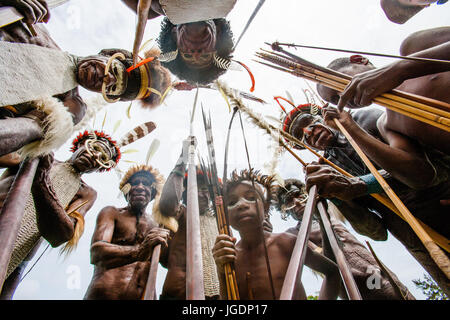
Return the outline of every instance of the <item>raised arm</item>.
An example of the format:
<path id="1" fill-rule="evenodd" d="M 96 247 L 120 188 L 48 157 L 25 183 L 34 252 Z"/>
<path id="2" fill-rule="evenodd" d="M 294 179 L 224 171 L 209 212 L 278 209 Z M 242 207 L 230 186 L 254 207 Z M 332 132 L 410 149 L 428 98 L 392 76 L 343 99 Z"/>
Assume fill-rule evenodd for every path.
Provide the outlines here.
<path id="1" fill-rule="evenodd" d="M 354 76 L 351 81 L 342 94 L 337 105 L 340 111 L 351 102 L 356 106 L 362 107 L 370 105 L 374 98 L 397 87 L 406 80 L 432 74 L 443 72 L 450 71 L 450 63 L 445 63 L 429 62 L 406 60 L 399 60 L 384 67 L 368 71 Z M 446 42 L 424 50 L 415 53 L 410 56 L 414 57 L 429 58 L 443 60 L 450 60 L 450 41 Z"/>
<path id="2" fill-rule="evenodd" d="M 174 168 L 167 179 L 162 191 L 159 205 L 162 215 L 170 217 L 175 217 L 179 211 L 180 199 L 181 201 L 183 190 L 183 183 L 186 169 L 188 153 L 188 149 L 191 142 L 191 139 L 195 139 L 195 137 L 188 137 L 188 139 L 184 140 L 181 154 Z"/>
<path id="3" fill-rule="evenodd" d="M 53 156 L 49 155 L 41 158 L 32 187 L 32 192 L 37 214 L 37 222 L 38 228 L 42 236 L 54 247 L 56 247 L 70 240 L 73 236 L 77 220 L 67 214 L 84 202 L 87 202 L 77 210 L 83 217 L 92 206 L 96 199 L 96 191 L 84 184 L 80 188 L 69 205 L 66 211 L 57 198 L 50 180 L 49 171 L 53 164 Z"/>
<path id="4" fill-rule="evenodd" d="M 164 13 L 159 3 L 159 1 L 152 1 L 152 2 L 148 15 L 148 19 L 152 19 L 162 15 L 164 15 Z M 121 0 L 124 4 L 134 12 L 137 13 L 137 8 L 139 0 Z"/>

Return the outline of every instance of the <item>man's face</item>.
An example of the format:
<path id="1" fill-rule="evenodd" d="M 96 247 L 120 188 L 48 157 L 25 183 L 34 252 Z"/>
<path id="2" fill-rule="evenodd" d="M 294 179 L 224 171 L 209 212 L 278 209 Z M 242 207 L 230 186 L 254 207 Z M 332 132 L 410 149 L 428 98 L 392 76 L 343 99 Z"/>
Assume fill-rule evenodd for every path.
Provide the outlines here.
<path id="1" fill-rule="evenodd" d="M 91 139 L 87 139 L 84 143 L 80 145 L 78 149 L 74 152 L 71 158 L 72 164 L 79 172 L 84 173 L 88 173 L 96 171 L 105 166 L 101 165 L 107 164 L 112 158 L 112 151 L 110 146 L 105 142 L 98 140 Z M 87 141 L 89 140 L 94 140 L 91 142 Z"/>
<path id="2" fill-rule="evenodd" d="M 228 190 L 227 199 L 227 203 L 228 213 L 230 221 L 230 225 L 237 230 L 239 230 L 243 227 L 248 226 L 251 228 L 255 228 L 255 226 L 261 226 L 263 221 L 264 207 L 262 197 L 252 186 L 250 182 L 243 182 L 234 187 L 230 190 Z M 259 211 L 262 215 L 258 214 Z"/>
<path id="3" fill-rule="evenodd" d="M 310 146 L 320 150 L 324 150 L 329 147 L 333 145 L 335 139 L 331 129 L 321 123 L 319 118 L 314 116 L 305 114 L 295 119 L 291 129 L 292 135 Z"/>
<path id="4" fill-rule="evenodd" d="M 147 175 L 141 174 L 137 174 L 133 176 L 128 182 L 131 186 L 130 190 L 127 195 L 127 200 L 129 204 L 132 208 L 136 208 L 140 209 L 145 208 L 152 199 L 154 195 L 153 192 L 154 189 L 152 185 L 154 181 Z"/>
<path id="5" fill-rule="evenodd" d="M 209 67 L 213 62 L 213 56 L 216 50 L 217 33 L 216 26 L 213 20 L 206 20 L 208 21 L 203 21 L 178 25 L 173 28 L 173 35 L 176 40 L 179 53 L 188 66 L 194 69 L 200 69 Z"/>
<path id="6" fill-rule="evenodd" d="M 87 57 L 79 63 L 77 78 L 79 84 L 88 90 L 101 93 L 103 81 L 106 83 L 106 94 L 114 96 L 119 96 L 125 92 L 127 85 L 128 77 L 125 66 L 118 60 L 114 59 L 110 67 L 107 75 L 105 77 L 105 68 L 109 58 L 99 55 L 97 56 Z"/>
<path id="7" fill-rule="evenodd" d="M 290 189 L 283 200 L 284 204 L 283 203 L 282 209 L 291 215 L 294 219 L 298 220 L 302 219 L 308 196 L 297 187 L 292 185 Z"/>

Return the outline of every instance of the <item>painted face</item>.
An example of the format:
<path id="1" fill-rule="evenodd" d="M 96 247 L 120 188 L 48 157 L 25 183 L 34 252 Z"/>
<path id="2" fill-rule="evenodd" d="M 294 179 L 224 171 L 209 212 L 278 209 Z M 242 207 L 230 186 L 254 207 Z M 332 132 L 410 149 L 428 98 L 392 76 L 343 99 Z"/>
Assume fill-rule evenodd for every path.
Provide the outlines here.
<path id="1" fill-rule="evenodd" d="M 331 130 L 327 126 L 323 125 L 320 118 L 316 116 L 305 114 L 295 119 L 291 129 L 292 134 L 298 139 L 312 147 L 316 148 L 320 150 L 324 150 L 328 147 L 331 146 L 334 141 L 334 136 Z"/>
<path id="2" fill-rule="evenodd" d="M 291 186 L 290 190 L 285 195 L 283 200 L 284 204 L 282 206 L 282 211 L 286 212 L 291 215 L 294 219 L 299 220 L 302 218 L 306 203 L 308 199 L 308 195 L 301 190 L 295 186 Z"/>
<path id="3" fill-rule="evenodd" d="M 262 225 L 263 217 L 258 214 L 258 212 L 263 213 L 264 209 L 263 200 L 260 194 L 252 187 L 251 183 L 248 184 L 244 182 L 229 190 L 227 197 L 227 203 L 226 203 L 230 220 L 230 224 L 238 231 L 242 225 L 258 226 Z M 259 206 L 259 209 L 256 207 Z"/>
<path id="4" fill-rule="evenodd" d="M 177 42 L 177 46 L 181 57 L 189 67 L 196 69 L 200 69 L 208 67 L 213 63 L 213 56 L 214 56 L 217 38 L 217 33 L 216 26 L 213 20 L 206 20 L 208 21 L 203 21 L 185 24 L 182 24 L 175 26 L 173 31 Z"/>
<path id="5" fill-rule="evenodd" d="M 109 144 L 104 141 L 94 138 L 90 139 L 86 139 L 85 144 L 86 151 L 93 157 L 100 167 L 107 169 L 112 167 L 116 164 L 112 159 L 114 155 L 115 151 Z"/>
<path id="6" fill-rule="evenodd" d="M 105 167 L 104 163 L 111 160 L 113 152 L 114 152 L 108 144 L 102 141 L 94 139 L 87 139 L 85 143 L 78 148 L 71 157 L 73 166 L 80 172 L 84 173 L 88 173 L 93 172 Z M 88 142 L 88 140 L 92 140 L 94 142 Z"/>
<path id="7" fill-rule="evenodd" d="M 103 82 L 106 82 L 106 94 L 114 96 L 120 96 L 125 92 L 127 85 L 128 78 L 125 66 L 118 59 L 114 59 L 107 75 L 105 76 L 105 70 L 108 59 L 107 57 L 99 56 L 89 57 L 83 60 L 79 65 L 77 77 L 79 84 L 88 90 L 97 92 L 101 92 Z"/>
<path id="8" fill-rule="evenodd" d="M 142 208 L 148 205 L 154 196 L 154 181 L 147 175 L 142 174 L 137 174 L 133 176 L 128 182 L 131 186 L 130 190 L 127 195 L 127 199 L 129 203 L 132 207 L 137 207 Z"/>

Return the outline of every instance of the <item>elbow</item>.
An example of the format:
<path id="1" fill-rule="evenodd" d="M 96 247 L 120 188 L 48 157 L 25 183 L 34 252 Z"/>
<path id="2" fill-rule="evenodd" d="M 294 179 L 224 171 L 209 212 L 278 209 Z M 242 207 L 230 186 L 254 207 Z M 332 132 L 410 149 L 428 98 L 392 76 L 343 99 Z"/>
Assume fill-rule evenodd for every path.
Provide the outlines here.
<path id="1" fill-rule="evenodd" d="M 168 201 L 164 199 L 161 198 L 159 205 L 159 209 L 162 215 L 165 216 L 174 216 L 175 210 L 176 212 L 176 207 L 174 206 L 172 201 Z"/>

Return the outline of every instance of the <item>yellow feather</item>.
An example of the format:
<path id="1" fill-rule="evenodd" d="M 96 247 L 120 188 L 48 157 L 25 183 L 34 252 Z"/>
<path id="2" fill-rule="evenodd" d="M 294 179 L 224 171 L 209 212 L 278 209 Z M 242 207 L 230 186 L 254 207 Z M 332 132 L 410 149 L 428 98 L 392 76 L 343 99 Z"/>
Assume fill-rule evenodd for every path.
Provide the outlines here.
<path id="1" fill-rule="evenodd" d="M 148 165 L 152 157 L 153 157 L 160 145 L 160 141 L 158 139 L 154 139 L 151 144 L 147 153 L 146 160 L 145 164 L 146 163 Z"/>
<path id="2" fill-rule="evenodd" d="M 107 111 L 106 109 L 105 114 L 102 124 L 101 130 L 103 131 L 106 120 L 107 115 Z"/>
<path id="3" fill-rule="evenodd" d="M 231 107 L 227 97 L 221 86 L 218 86 L 219 92 L 220 92 L 222 96 L 225 100 L 228 106 L 229 110 L 230 113 L 231 111 Z"/>
<path id="4" fill-rule="evenodd" d="M 149 91 L 156 94 L 161 98 L 162 96 L 161 92 L 154 88 L 148 88 Z"/>
<path id="5" fill-rule="evenodd" d="M 132 105 L 132 101 L 127 108 L 127 109 L 126 113 L 128 118 L 131 119 L 131 114 L 130 113 Z"/>
<path id="6" fill-rule="evenodd" d="M 136 153 L 140 151 L 136 149 L 135 149 L 128 149 L 121 152 L 123 154 Z"/>
<path id="7" fill-rule="evenodd" d="M 165 91 L 161 97 L 160 100 L 161 105 L 169 92 L 173 87 L 171 84 Z"/>
<path id="8" fill-rule="evenodd" d="M 144 44 L 140 47 L 139 52 L 140 53 L 144 50 L 148 43 L 149 43 L 154 39 L 152 38 L 148 39 L 148 40 L 144 42 Z"/>

